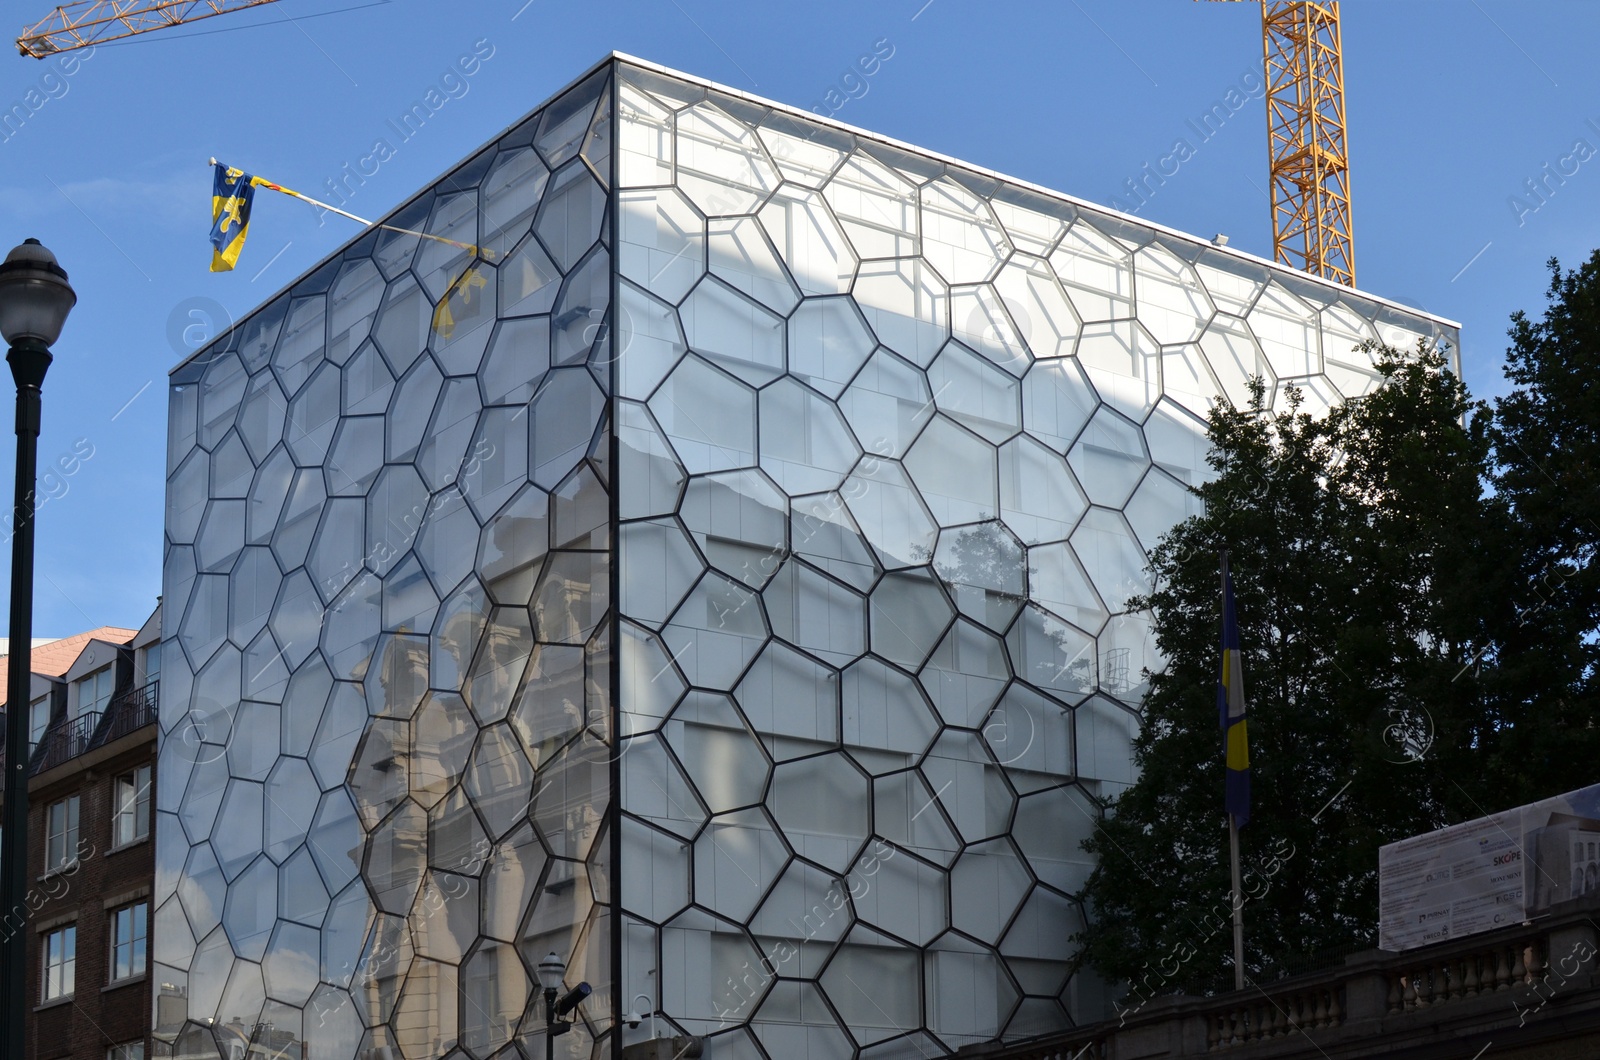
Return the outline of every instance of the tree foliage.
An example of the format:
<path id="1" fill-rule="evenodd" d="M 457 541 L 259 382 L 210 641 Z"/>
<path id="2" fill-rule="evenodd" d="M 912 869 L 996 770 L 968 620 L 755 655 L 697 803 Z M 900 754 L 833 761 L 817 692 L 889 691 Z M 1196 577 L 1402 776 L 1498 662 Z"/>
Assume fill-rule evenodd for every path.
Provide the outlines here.
<path id="1" fill-rule="evenodd" d="M 1580 267 L 1564 274 L 1552 258 L 1547 308 L 1537 321 L 1519 311 L 1512 316 L 1506 374 L 1515 389 L 1496 403 L 1494 488 L 1516 516 L 1523 597 L 1513 638 L 1494 662 L 1507 679 L 1502 705 L 1504 756 L 1520 766 L 1507 780 L 1525 795 L 1537 797 L 1594 783 L 1600 752 L 1600 731 L 1595 725 L 1600 696 L 1600 474 L 1600 250 Z"/>
<path id="2" fill-rule="evenodd" d="M 1286 410 L 1272 411 L 1259 381 L 1244 408 L 1219 403 L 1208 422 L 1214 480 L 1197 487 L 1205 509 L 1170 531 L 1150 557 L 1154 588 L 1144 600 L 1167 668 L 1152 678 L 1135 752 L 1141 778 L 1118 798 L 1087 848 L 1099 858 L 1086 890 L 1091 912 L 1080 958 L 1109 980 L 1131 984 L 1132 998 L 1232 987 L 1231 936 L 1221 731 L 1216 706 L 1221 550 L 1230 551 L 1240 624 L 1253 779 L 1253 813 L 1243 835 L 1249 974 L 1304 955 L 1376 943 L 1378 845 L 1497 808 L 1505 801 L 1484 786 L 1508 770 L 1497 755 L 1504 690 L 1482 660 L 1501 656 L 1516 623 L 1512 607 L 1523 571 L 1507 502 L 1488 491 L 1493 447 L 1489 410 L 1471 400 L 1441 353 L 1420 344 L 1414 353 L 1372 348 L 1384 384 L 1372 394 L 1314 418 L 1290 391 Z"/>

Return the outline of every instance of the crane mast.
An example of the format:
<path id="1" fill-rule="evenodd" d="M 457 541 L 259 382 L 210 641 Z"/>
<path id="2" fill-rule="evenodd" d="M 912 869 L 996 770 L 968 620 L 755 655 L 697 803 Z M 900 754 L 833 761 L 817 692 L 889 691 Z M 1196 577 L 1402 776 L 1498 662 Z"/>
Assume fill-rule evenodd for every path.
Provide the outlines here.
<path id="1" fill-rule="evenodd" d="M 1339 3 L 1335 0 L 1263 3 L 1263 30 L 1266 80 L 1274 254 L 1277 261 L 1352 287 L 1355 279 Z"/>
<path id="2" fill-rule="evenodd" d="M 1352 287 L 1355 279 L 1339 0 L 1261 0 L 1269 148 L 1270 200 L 1274 255 L 1276 261 Z"/>
<path id="3" fill-rule="evenodd" d="M 1270 203 L 1275 260 L 1352 287 L 1355 279 L 1339 0 L 1261 0 L 1269 147 Z M 16 42 L 21 53 L 38 58 L 272 2 L 265 0 L 80 0 L 57 8 L 50 16 L 25 30 Z"/>
<path id="4" fill-rule="evenodd" d="M 16 41 L 20 54 L 42 59 L 51 55 L 269 3 L 274 0 L 99 0 L 81 0 L 56 8 L 48 17 L 25 29 Z"/>

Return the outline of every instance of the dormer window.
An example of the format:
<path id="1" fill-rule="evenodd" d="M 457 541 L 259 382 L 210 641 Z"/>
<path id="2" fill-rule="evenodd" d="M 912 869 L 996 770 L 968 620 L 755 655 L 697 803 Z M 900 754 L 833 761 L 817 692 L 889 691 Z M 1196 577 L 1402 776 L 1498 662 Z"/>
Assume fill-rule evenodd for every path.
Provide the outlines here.
<path id="1" fill-rule="evenodd" d="M 48 694 L 34 699 L 30 705 L 29 730 L 30 748 L 36 747 L 42 739 L 49 726 L 51 709 L 51 698 Z"/>
<path id="2" fill-rule="evenodd" d="M 74 717 L 92 713 L 103 713 L 108 707 L 114 689 L 114 667 L 106 666 L 77 681 L 77 707 Z"/>

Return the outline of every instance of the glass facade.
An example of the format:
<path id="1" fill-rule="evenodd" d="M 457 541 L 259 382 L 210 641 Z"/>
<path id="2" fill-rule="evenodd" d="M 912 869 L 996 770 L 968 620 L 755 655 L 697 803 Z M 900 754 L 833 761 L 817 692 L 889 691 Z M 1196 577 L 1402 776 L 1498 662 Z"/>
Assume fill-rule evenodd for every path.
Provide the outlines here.
<path id="1" fill-rule="evenodd" d="M 259 1025 L 315 1060 L 541 1055 L 546 1042 L 533 967 L 552 949 L 596 989 L 557 1054 L 598 1058 L 649 1033 L 618 1024 L 622 1011 L 653 1011 L 721 1058 L 929 1057 L 970 1042 L 1040 1033 L 1102 1014 L 1105 990 L 1068 968 L 1097 801 L 1127 785 L 1146 671 L 1159 668 L 1145 618 L 1126 606 L 1144 587 L 1145 550 L 1195 503 L 1186 488 L 1205 477 L 1203 415 L 1219 394 L 1241 401 L 1254 374 L 1280 402 L 1292 383 L 1313 411 L 1378 383 L 1359 341 L 1455 338 L 1452 326 L 1115 214 L 630 60 L 611 59 L 386 220 L 434 236 L 368 231 L 172 375 L 155 936 L 157 1040 L 170 1055 L 213 1057 Z"/>

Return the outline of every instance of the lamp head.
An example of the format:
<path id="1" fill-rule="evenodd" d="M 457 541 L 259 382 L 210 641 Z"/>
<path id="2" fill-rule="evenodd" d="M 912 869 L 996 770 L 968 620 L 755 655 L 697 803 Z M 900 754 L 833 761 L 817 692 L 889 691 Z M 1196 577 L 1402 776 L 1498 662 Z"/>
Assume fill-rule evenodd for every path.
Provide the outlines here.
<path id="1" fill-rule="evenodd" d="M 7 343 L 14 346 L 26 341 L 33 341 L 48 347 L 58 339 L 67 317 L 76 301 L 76 296 L 55 256 L 36 239 L 29 238 L 11 251 L 0 265 L 0 331 Z"/>
<path id="2" fill-rule="evenodd" d="M 551 952 L 537 965 L 537 974 L 541 985 L 546 993 L 553 993 L 560 988 L 565 972 L 565 964 L 556 953 Z"/>

